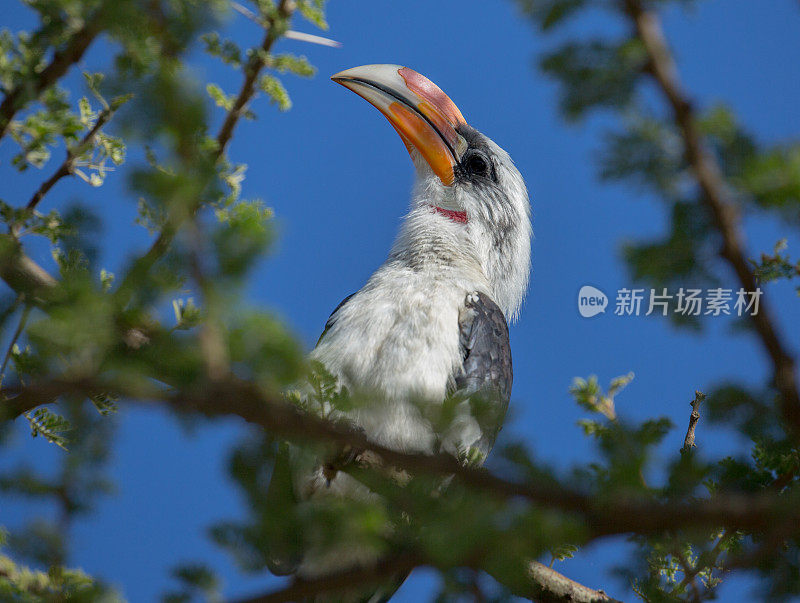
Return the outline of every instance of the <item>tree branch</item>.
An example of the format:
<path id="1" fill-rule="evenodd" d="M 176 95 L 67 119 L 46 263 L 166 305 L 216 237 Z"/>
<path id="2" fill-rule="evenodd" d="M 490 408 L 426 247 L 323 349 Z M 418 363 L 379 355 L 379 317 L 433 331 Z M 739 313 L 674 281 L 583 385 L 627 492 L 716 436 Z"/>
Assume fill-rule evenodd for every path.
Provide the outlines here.
<path id="1" fill-rule="evenodd" d="M 676 124 L 682 134 L 687 160 L 702 191 L 702 199 L 710 211 L 723 242 L 721 254 L 737 275 L 740 285 L 747 291 L 756 291 L 758 283 L 745 255 L 745 244 L 737 209 L 716 159 L 704 146 L 692 105 L 681 85 L 675 63 L 667 43 L 658 17 L 654 12 L 645 9 L 641 0 L 624 0 L 624 7 L 649 57 L 649 73 L 671 106 Z M 762 345 L 772 363 L 775 383 L 780 395 L 780 407 L 785 425 L 795 442 L 800 442 L 800 394 L 798 390 L 795 362 L 782 341 L 769 308 L 763 300 L 758 313 L 750 315 Z"/>
<path id="2" fill-rule="evenodd" d="M 113 109 L 109 107 L 102 110 L 96 119 L 95 123 L 78 144 L 67 150 L 67 155 L 64 161 L 56 171 L 43 183 L 30 199 L 26 206 L 27 209 L 33 210 L 54 185 L 62 178 L 72 174 L 77 157 L 91 145 L 94 139 L 102 127 L 110 120 L 114 113 Z"/>
<path id="3" fill-rule="evenodd" d="M 26 293 L 31 302 L 41 305 L 58 282 L 54 278 L 25 254 L 18 240 L 11 235 L 0 235 L 0 276 L 14 291 Z M 245 70 L 246 76 L 233 107 L 228 113 L 216 137 L 217 142 L 216 159 L 220 158 L 231 139 L 235 127 L 253 96 L 258 75 L 265 65 L 263 56 L 254 52 Z M 57 80 L 66 70 L 70 64 L 67 59 L 72 58 L 77 61 L 100 30 L 98 16 L 74 36 L 72 41 L 64 51 L 55 55 L 52 64 L 39 75 L 39 92 Z M 177 226 L 168 222 L 161 231 L 145 254 L 139 260 L 119 286 L 118 291 L 125 291 L 135 277 L 149 270 L 168 249 L 177 232 Z M 69 155 L 67 160 L 51 178 L 41 186 L 28 203 L 28 207 L 34 207 L 56 182 L 69 171 Z M 145 328 L 133 328 L 122 335 L 129 347 L 137 347 L 148 339 Z M 265 36 L 261 49 L 266 53 L 270 51 L 274 43 L 282 34 L 274 19 Z M 277 10 L 282 19 L 289 19 L 296 8 L 293 0 L 282 0 Z M 6 96 L 0 109 L 0 124 L 3 116 L 2 106 L 6 106 L 12 117 L 16 101 L 8 100 L 13 96 L 20 96 L 16 91 Z M 100 117 L 85 139 L 95 136 L 102 124 Z M 110 113 L 104 120 L 110 119 Z"/>
<path id="4" fill-rule="evenodd" d="M 46 307 L 47 303 L 53 299 L 53 294 L 58 284 L 57 280 L 29 257 L 25 253 L 18 239 L 13 234 L 0 234 L 0 278 L 13 290 L 19 294 L 25 295 L 26 302 L 41 307 Z M 140 324 L 120 330 L 121 341 L 130 348 L 137 349 L 149 341 L 149 334 L 151 327 L 145 318 Z M 0 422 L 5 414 L 0 411 Z M 22 413 L 15 413 L 15 417 Z"/>
<path id="5" fill-rule="evenodd" d="M 37 74 L 32 82 L 26 82 L 9 91 L 0 104 L 0 139 L 5 135 L 14 116 L 30 101 L 36 98 L 60 79 L 72 65 L 80 61 L 88 47 L 102 30 L 100 14 L 96 14 L 84 23 L 83 27 L 74 34 L 63 48 L 55 53 L 51 61 L 42 71 Z"/>
<path id="6" fill-rule="evenodd" d="M 216 137 L 217 147 L 213 154 L 214 161 L 218 161 L 224 154 L 233 134 L 234 129 L 254 95 L 257 78 L 265 64 L 264 55 L 270 52 L 275 42 L 281 37 L 283 30 L 277 26 L 279 19 L 273 19 L 264 24 L 267 29 L 260 48 L 263 53 L 252 53 L 244 69 L 245 77 L 239 92 L 231 108 L 227 113 Z M 118 287 L 118 291 L 125 291 L 134 277 L 149 270 L 167 251 L 178 231 L 178 225 L 167 221 L 147 252 L 137 261 L 135 266 Z M 282 0 L 276 10 L 281 20 L 288 20 L 296 10 L 294 0 Z"/>
<path id="7" fill-rule="evenodd" d="M 684 577 L 680 585 L 683 587 L 689 586 L 691 593 L 691 599 L 692 603 L 701 603 L 702 597 L 697 582 L 696 578 L 699 568 L 693 567 L 692 566 L 689 560 L 678 548 L 673 552 L 673 556 L 677 559 L 682 571 L 683 571 Z"/>
<path id="8" fill-rule="evenodd" d="M 287 587 L 264 594 L 238 600 L 234 603 L 279 603 L 303 600 L 318 594 L 333 594 L 346 590 L 354 590 L 358 587 L 367 587 L 372 584 L 378 585 L 399 575 L 407 574 L 415 568 L 427 565 L 422 559 L 411 553 L 404 553 L 385 558 L 372 565 L 353 568 L 313 580 L 294 579 Z M 533 583 L 529 591 L 514 594 L 542 603 L 621 603 L 602 592 L 586 587 L 537 562 L 533 562 L 529 569 L 529 575 Z"/>
<path id="9" fill-rule="evenodd" d="M 532 590 L 527 593 L 514 593 L 541 603 L 592 603 L 597 602 L 618 603 L 622 602 L 609 596 L 603 590 L 595 590 L 574 581 L 551 568 L 541 563 L 534 561 L 529 564 L 529 574 L 532 581 Z"/>
<path id="10" fill-rule="evenodd" d="M 240 90 L 217 135 L 216 139 L 218 146 L 216 153 L 217 158 L 222 156 L 232 136 L 233 131 L 238 121 L 244 113 L 249 102 L 254 95 L 256 82 L 258 76 L 265 65 L 265 55 L 271 51 L 273 45 L 283 34 L 286 28 L 281 29 L 278 25 L 291 17 L 295 9 L 294 1 L 282 0 L 277 9 L 279 19 L 271 19 L 264 24 L 266 32 L 260 48 L 264 53 L 253 53 L 244 69 L 245 77 Z"/>
<path id="11" fill-rule="evenodd" d="M 398 575 L 406 574 L 423 563 L 415 555 L 408 553 L 389 556 L 372 565 L 357 567 L 327 575 L 321 578 L 310 580 L 296 579 L 285 588 L 268 593 L 239 600 L 235 603 L 277 603 L 301 601 L 319 594 L 334 594 L 344 591 L 357 590 L 361 587 L 367 587 L 373 584 L 378 585 Z"/>
<path id="12" fill-rule="evenodd" d="M 662 534 L 670 530 L 721 527 L 766 533 L 779 530 L 787 537 L 800 531 L 800 507 L 796 495 L 780 495 L 773 491 L 762 493 L 717 493 L 705 499 L 694 499 L 684 502 L 662 502 L 649 497 L 617 494 L 612 498 L 562 485 L 554 480 L 518 481 L 501 477 L 481 468 L 462 465 L 455 457 L 442 453 L 430 455 L 400 452 L 372 442 L 362 431 L 341 422 L 336 423 L 302 411 L 281 399 L 266 395 L 257 385 L 232 379 L 222 381 L 199 383 L 192 391 L 169 391 L 144 383 L 133 384 L 98 380 L 56 381 L 14 389 L 6 389 L 6 393 L 17 395 L 0 405 L 3 412 L 0 420 L 11 418 L 63 395 L 89 396 L 109 392 L 137 403 L 152 401 L 162 403 L 180 412 L 195 412 L 209 417 L 238 416 L 280 438 L 302 442 L 319 442 L 371 451 L 382 459 L 383 463 L 412 473 L 454 477 L 467 488 L 501 499 L 521 499 L 538 506 L 580 516 L 585 523 L 589 540 L 605 536 L 631 533 L 644 534 Z"/>
<path id="13" fill-rule="evenodd" d="M 49 292 L 57 283 L 56 279 L 27 256 L 24 252 L 20 243 L 12 234 L 0 234 L 0 276 L 15 292 L 25 294 L 32 303 L 40 304 L 44 302 Z"/>

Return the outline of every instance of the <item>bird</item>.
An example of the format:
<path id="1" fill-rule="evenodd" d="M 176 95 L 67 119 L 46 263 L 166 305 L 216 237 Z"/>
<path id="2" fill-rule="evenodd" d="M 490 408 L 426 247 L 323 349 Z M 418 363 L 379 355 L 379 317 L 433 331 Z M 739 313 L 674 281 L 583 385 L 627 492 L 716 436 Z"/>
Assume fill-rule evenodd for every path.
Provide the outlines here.
<path id="1" fill-rule="evenodd" d="M 444 452 L 479 464 L 486 458 L 502 425 L 510 399 L 513 375 L 508 323 L 517 319 L 528 287 L 531 263 L 531 209 L 525 182 L 506 151 L 467 122 L 453 101 L 430 79 L 407 67 L 383 63 L 350 68 L 330 78 L 365 99 L 382 113 L 401 137 L 416 169 L 409 210 L 386 259 L 361 289 L 345 298 L 332 312 L 310 357 L 350 391 L 370 392 L 369 402 L 338 414 L 374 443 L 403 452 L 429 454 Z M 345 471 L 331 471 L 329 462 L 293 446 L 277 458 L 266 498 L 285 500 L 288 489 L 295 504 L 328 496 L 357 499 L 372 496 L 368 489 Z M 375 552 L 344 546 L 321 552 L 280 546 L 270 555 L 269 569 L 278 575 L 295 574 L 305 581 L 373 562 Z M 437 433 L 424 411 L 425 405 L 436 408 L 455 395 L 463 401 L 444 433 Z M 494 410 L 488 423 L 475 418 L 468 409 L 470 396 L 487 395 Z M 386 601 L 406 576 L 399 576 L 392 586 L 351 600 Z"/>

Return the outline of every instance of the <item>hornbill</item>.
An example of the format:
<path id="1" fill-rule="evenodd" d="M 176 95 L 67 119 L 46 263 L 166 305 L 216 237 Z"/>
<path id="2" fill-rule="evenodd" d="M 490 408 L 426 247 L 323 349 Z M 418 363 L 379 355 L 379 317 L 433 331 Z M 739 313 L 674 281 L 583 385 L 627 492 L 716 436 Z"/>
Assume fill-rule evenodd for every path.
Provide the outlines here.
<path id="1" fill-rule="evenodd" d="M 483 460 L 492 446 L 508 406 L 513 378 L 507 321 L 516 319 L 529 281 L 531 225 L 529 200 L 524 181 L 506 151 L 468 124 L 452 100 L 429 79 L 404 66 L 381 64 L 357 67 L 335 74 L 332 79 L 372 103 L 389 121 L 405 143 L 417 171 L 410 208 L 387 259 L 360 290 L 346 298 L 333 312 L 310 358 L 323 364 L 348 390 L 371 392 L 370 403 L 340 414 L 376 443 L 406 452 L 427 453 L 443 451 L 458 455 L 470 450 L 472 461 Z M 280 498 L 290 488 L 297 504 L 325 496 L 357 498 L 375 496 L 346 471 L 331 471 L 327 461 L 293 448 L 277 459 L 267 498 Z M 301 578 L 314 578 L 375 561 L 375 551 L 343 545 L 332 550 L 272 550 L 269 568 L 277 574 L 295 573 Z M 419 404 L 440 405 L 451 396 L 488 396 L 495 411 L 489 424 L 473 417 L 466 400 L 444 433 L 437 434 Z M 373 596 L 354 595 L 353 599 L 385 600 L 402 581 L 404 575 Z"/>

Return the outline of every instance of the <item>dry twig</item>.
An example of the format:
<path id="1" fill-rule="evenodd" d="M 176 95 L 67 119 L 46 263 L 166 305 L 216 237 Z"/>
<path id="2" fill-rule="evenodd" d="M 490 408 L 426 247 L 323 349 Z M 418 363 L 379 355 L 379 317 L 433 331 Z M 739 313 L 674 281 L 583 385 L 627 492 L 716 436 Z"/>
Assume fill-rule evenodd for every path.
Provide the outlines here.
<path id="1" fill-rule="evenodd" d="M 691 403 L 692 410 L 688 427 L 681 453 L 685 454 L 695 447 L 695 432 L 696 426 L 700 418 L 699 407 L 706 396 L 698 390 L 695 390 L 695 397 Z"/>

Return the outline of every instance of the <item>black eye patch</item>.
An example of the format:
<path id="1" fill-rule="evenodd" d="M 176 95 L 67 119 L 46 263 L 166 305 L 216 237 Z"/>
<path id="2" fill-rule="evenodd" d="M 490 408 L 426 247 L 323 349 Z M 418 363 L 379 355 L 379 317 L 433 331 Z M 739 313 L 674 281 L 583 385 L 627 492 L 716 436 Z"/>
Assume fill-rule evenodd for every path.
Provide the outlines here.
<path id="1" fill-rule="evenodd" d="M 461 159 L 457 168 L 457 172 L 461 177 L 471 181 L 475 184 L 479 184 L 483 179 L 490 180 L 496 183 L 498 179 L 495 167 L 491 157 L 490 149 L 482 135 L 476 130 L 465 124 L 458 125 L 457 132 L 468 142 L 468 149 Z"/>
<path id="2" fill-rule="evenodd" d="M 468 173 L 472 175 L 486 176 L 489 172 L 489 165 L 487 160 L 481 155 L 477 153 L 475 153 L 466 158 L 465 168 Z"/>
<path id="3" fill-rule="evenodd" d="M 483 178 L 496 180 L 495 172 L 490 158 L 482 151 L 474 149 L 467 152 L 461 162 L 461 168 L 462 172 L 468 179 L 475 180 Z"/>

